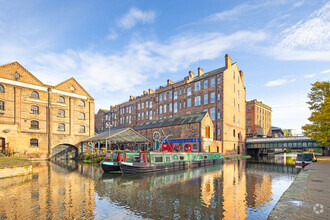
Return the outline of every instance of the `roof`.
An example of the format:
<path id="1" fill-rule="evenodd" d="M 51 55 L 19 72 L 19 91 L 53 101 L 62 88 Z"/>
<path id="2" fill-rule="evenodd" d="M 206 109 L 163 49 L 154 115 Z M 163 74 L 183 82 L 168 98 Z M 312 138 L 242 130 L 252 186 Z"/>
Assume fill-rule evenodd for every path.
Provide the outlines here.
<path id="1" fill-rule="evenodd" d="M 218 73 L 223 73 L 226 69 L 226 67 L 222 67 L 217 69 L 216 69 L 203 74 L 203 75 L 199 77 L 198 74 L 193 80 L 193 81 L 197 81 L 201 79 L 209 77 L 213 75 L 220 74 Z"/>
<path id="2" fill-rule="evenodd" d="M 283 130 L 279 127 L 272 126 L 272 128 L 271 126 L 272 130 Z"/>
<path id="3" fill-rule="evenodd" d="M 179 116 L 171 118 L 157 120 L 151 121 L 146 122 L 138 124 L 136 128 L 135 126 L 135 130 L 140 130 L 154 128 L 172 126 L 176 125 L 189 124 L 201 122 L 207 113 L 208 112 L 200 112 L 202 113 L 198 113 L 187 115 Z"/>
<path id="4" fill-rule="evenodd" d="M 133 129 L 129 128 L 117 128 L 119 129 L 114 128 L 112 129 L 110 129 L 110 139 L 111 143 L 115 144 L 118 143 L 143 143 L 148 142 L 148 139 L 134 131 Z M 95 136 L 84 140 L 81 142 L 91 142 L 100 141 L 104 140 L 109 139 L 109 132 L 108 130 Z"/>

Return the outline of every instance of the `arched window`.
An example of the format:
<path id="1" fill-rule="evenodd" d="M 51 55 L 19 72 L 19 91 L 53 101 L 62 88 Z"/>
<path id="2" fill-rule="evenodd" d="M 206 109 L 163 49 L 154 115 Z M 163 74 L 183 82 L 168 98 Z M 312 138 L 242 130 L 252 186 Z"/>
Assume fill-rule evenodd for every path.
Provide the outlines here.
<path id="1" fill-rule="evenodd" d="M 79 104 L 77 105 L 84 107 L 85 106 L 85 102 L 81 100 L 79 100 Z"/>
<path id="2" fill-rule="evenodd" d="M 80 125 L 79 129 L 79 133 L 85 133 L 85 127 L 86 126 Z"/>
<path id="3" fill-rule="evenodd" d="M 0 84 L 0 92 L 3 93 L 5 92 L 4 87 L 4 86 Z"/>
<path id="4" fill-rule="evenodd" d="M 31 108 L 31 114 L 39 114 L 39 107 L 37 106 L 32 105 Z"/>
<path id="5" fill-rule="evenodd" d="M 31 121 L 31 129 L 39 129 L 39 122 L 37 121 L 33 121 L 35 120 Z"/>
<path id="6" fill-rule="evenodd" d="M 207 126 L 205 128 L 205 136 L 206 138 L 210 138 L 210 128 L 211 127 Z"/>
<path id="7" fill-rule="evenodd" d="M 65 131 L 65 124 L 63 123 L 59 123 L 58 126 L 58 130 L 61 131 Z"/>
<path id="8" fill-rule="evenodd" d="M 79 113 L 79 119 L 84 120 L 85 118 L 85 114 L 83 113 Z"/>
<path id="9" fill-rule="evenodd" d="M 30 146 L 33 147 L 38 147 L 38 139 L 30 139 Z"/>
<path id="10" fill-rule="evenodd" d="M 34 90 L 31 94 L 31 97 L 34 98 L 38 98 L 39 100 L 39 93 L 35 91 Z"/>
<path id="11" fill-rule="evenodd" d="M 58 110 L 58 117 L 65 117 L 65 110 L 60 110 L 62 109 Z"/>
<path id="12" fill-rule="evenodd" d="M 58 96 L 58 102 L 60 103 L 64 103 L 65 101 L 64 97 L 60 96 L 59 98 Z"/>
<path id="13" fill-rule="evenodd" d="M 2 101 L 0 101 L 0 110 L 5 110 L 4 107 L 4 102 Z"/>

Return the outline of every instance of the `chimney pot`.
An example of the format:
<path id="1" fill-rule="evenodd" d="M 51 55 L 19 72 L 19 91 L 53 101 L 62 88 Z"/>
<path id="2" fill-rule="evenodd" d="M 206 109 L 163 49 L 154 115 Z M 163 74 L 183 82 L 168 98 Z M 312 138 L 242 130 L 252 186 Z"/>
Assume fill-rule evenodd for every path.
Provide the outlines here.
<path id="1" fill-rule="evenodd" d="M 167 81 L 167 85 L 169 85 L 173 84 L 173 81 L 169 79 Z"/>
<path id="2" fill-rule="evenodd" d="M 198 75 L 199 77 L 203 75 L 203 69 L 200 67 L 198 67 Z"/>
<path id="3" fill-rule="evenodd" d="M 227 70 L 229 67 L 231 67 L 232 60 L 230 56 L 227 54 L 225 56 L 225 66 Z"/>

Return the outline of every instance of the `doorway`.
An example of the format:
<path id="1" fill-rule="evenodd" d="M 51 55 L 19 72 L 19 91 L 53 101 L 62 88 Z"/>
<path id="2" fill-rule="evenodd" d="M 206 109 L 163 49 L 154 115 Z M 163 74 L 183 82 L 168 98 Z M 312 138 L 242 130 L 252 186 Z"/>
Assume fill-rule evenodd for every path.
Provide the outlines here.
<path id="1" fill-rule="evenodd" d="M 5 138 L 0 138 L 0 152 L 4 154 L 5 154 Z"/>

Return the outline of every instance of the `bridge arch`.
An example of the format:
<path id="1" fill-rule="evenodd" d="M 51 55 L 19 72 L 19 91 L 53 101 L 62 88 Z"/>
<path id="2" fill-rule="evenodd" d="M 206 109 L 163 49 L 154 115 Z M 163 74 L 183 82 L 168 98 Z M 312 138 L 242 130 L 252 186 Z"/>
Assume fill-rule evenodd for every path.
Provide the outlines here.
<path id="1" fill-rule="evenodd" d="M 60 144 L 52 148 L 51 160 L 67 160 L 76 158 L 78 155 L 78 148 L 73 145 L 69 144 Z"/>

